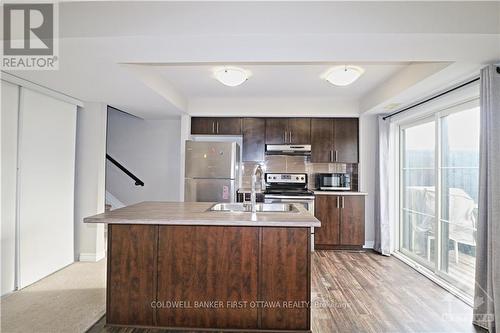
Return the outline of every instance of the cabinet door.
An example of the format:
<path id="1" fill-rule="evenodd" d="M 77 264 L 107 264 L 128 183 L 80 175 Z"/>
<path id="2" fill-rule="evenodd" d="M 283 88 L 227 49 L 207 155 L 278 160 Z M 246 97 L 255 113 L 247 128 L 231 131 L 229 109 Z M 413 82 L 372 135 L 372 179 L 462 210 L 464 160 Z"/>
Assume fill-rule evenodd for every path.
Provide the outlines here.
<path id="1" fill-rule="evenodd" d="M 265 147 L 265 118 L 243 118 L 242 123 L 242 128 L 243 142 L 242 149 L 243 161 L 264 161 Z"/>
<path id="2" fill-rule="evenodd" d="M 108 227 L 107 278 L 107 299 L 106 324 L 123 325 L 154 326 L 154 310 L 150 305 L 152 301 L 156 300 L 156 275 L 158 226 L 152 225 L 144 225 L 110 224 Z"/>
<path id="3" fill-rule="evenodd" d="M 332 162 L 333 142 L 333 122 L 331 119 L 321 118 L 311 119 L 311 161 L 315 163 L 327 163 Z"/>
<path id="4" fill-rule="evenodd" d="M 195 135 L 198 134 L 204 135 L 207 134 L 215 134 L 215 122 L 214 118 L 202 117 L 194 117 L 192 118 L 191 119 L 191 134 Z"/>
<path id="5" fill-rule="evenodd" d="M 364 196 L 342 196 L 341 201 L 341 207 L 340 240 L 341 245 L 350 245 L 363 246 L 365 242 L 364 219 L 365 214 L 364 201 L 365 200 Z"/>
<path id="6" fill-rule="evenodd" d="M 288 134 L 287 132 L 288 137 L 287 139 L 289 143 L 296 144 L 310 144 L 311 140 L 311 122 L 310 118 L 290 118 L 288 122 Z"/>
<path id="7" fill-rule="evenodd" d="M 214 118 L 215 122 L 215 134 L 224 135 L 241 135 L 241 118 L 235 118 L 232 117 L 228 118 Z"/>
<path id="8" fill-rule="evenodd" d="M 335 150 L 334 159 L 335 162 L 348 163 L 358 163 L 358 118 L 340 118 L 334 120 L 334 128 L 333 149 Z"/>
<path id="9" fill-rule="evenodd" d="M 160 226 L 158 240 L 157 280 L 158 286 L 156 296 L 157 301 L 182 301 L 194 306 L 195 302 L 223 302 L 221 307 L 173 307 L 157 308 L 156 313 L 157 326 L 170 327 L 215 328 L 247 331 L 258 329 L 258 311 L 257 307 L 228 307 L 226 304 L 241 301 L 254 302 L 258 300 L 259 229 L 251 227 L 174 226 Z M 145 307 L 152 302 L 144 303 Z"/>
<path id="10" fill-rule="evenodd" d="M 321 227 L 315 229 L 315 245 L 340 245 L 340 197 L 333 195 L 317 195 L 315 198 L 315 216 L 321 223 Z"/>
<path id="11" fill-rule="evenodd" d="M 308 304 L 310 300 L 310 228 L 285 228 L 263 227 L 261 235 L 261 263 L 259 267 L 260 272 L 260 299 L 269 304 L 283 304 L 289 302 L 295 302 L 295 304 Z M 262 308 L 260 329 L 273 331 L 284 330 L 290 331 L 309 330 L 310 326 L 309 313 L 310 309 L 306 306 L 287 307 L 281 306 Z"/>
<path id="12" fill-rule="evenodd" d="M 266 118 L 266 144 L 284 144 L 288 142 L 288 132 L 287 134 L 288 126 L 288 118 Z"/>

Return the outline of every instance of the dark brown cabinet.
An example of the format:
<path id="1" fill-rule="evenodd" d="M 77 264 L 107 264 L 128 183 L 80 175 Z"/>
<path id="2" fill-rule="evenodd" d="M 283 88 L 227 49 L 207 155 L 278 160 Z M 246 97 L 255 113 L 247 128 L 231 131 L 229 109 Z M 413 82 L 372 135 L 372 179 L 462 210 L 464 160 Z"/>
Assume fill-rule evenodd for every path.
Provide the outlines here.
<path id="1" fill-rule="evenodd" d="M 147 225 L 109 224 L 108 235 L 106 321 L 107 325 L 162 327 L 167 330 L 176 329 L 249 332 L 262 330 L 266 332 L 284 330 L 288 332 L 310 332 L 311 264 L 310 227 L 260 227 L 177 225 Z M 277 304 L 282 306 L 265 307 L 258 304 Z M 301 306 L 287 306 L 291 301 Z"/>
<path id="2" fill-rule="evenodd" d="M 265 149 L 265 118 L 243 118 L 242 123 L 242 149 L 243 161 L 264 161 Z"/>
<path id="3" fill-rule="evenodd" d="M 333 132 L 333 142 L 334 158 L 335 162 L 350 163 L 358 163 L 358 143 L 359 129 L 358 131 L 359 122 L 358 118 L 338 118 L 333 120 L 334 127 Z"/>
<path id="4" fill-rule="evenodd" d="M 315 199 L 315 216 L 322 223 L 321 227 L 315 229 L 315 248 L 320 249 L 362 248 L 365 242 L 364 229 L 365 199 L 363 195 L 317 195 Z"/>
<path id="5" fill-rule="evenodd" d="M 195 118 L 191 118 L 191 134 L 215 134 L 215 121 L 211 118 L 201 117 L 197 117 Z"/>
<path id="6" fill-rule="evenodd" d="M 311 136 L 311 120 L 308 118 L 266 118 L 266 144 L 310 144 Z"/>
<path id="7" fill-rule="evenodd" d="M 358 123 L 358 118 L 317 118 L 311 120 L 311 161 L 315 163 L 331 163 L 335 162 L 342 163 L 358 163 L 358 138 L 359 134 Z"/>
<path id="8" fill-rule="evenodd" d="M 287 138 L 288 118 L 267 118 L 265 127 L 266 129 L 266 137 L 265 144 L 282 144 L 286 143 Z"/>
<path id="9" fill-rule="evenodd" d="M 327 195 L 317 195 L 315 198 L 315 216 L 321 223 L 321 228 L 315 228 L 315 232 L 314 237 L 315 247 L 322 245 L 340 245 L 340 208 L 339 203 L 340 197 Z"/>
<path id="10" fill-rule="evenodd" d="M 191 134 L 196 135 L 241 135 L 241 118 L 233 117 L 215 117 L 217 118 L 209 117 L 193 117 L 191 120 Z"/>

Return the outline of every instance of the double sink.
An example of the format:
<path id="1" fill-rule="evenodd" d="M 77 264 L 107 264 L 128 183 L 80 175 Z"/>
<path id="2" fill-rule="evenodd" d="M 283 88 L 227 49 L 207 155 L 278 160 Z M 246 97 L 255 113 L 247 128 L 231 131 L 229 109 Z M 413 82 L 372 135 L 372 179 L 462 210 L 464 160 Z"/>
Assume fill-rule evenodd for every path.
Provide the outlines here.
<path id="1" fill-rule="evenodd" d="M 256 212 L 277 213 L 298 213 L 300 212 L 297 208 L 293 203 L 256 203 Z M 218 203 L 210 207 L 208 211 L 231 212 L 252 212 L 252 208 L 251 204 L 247 203 Z"/>

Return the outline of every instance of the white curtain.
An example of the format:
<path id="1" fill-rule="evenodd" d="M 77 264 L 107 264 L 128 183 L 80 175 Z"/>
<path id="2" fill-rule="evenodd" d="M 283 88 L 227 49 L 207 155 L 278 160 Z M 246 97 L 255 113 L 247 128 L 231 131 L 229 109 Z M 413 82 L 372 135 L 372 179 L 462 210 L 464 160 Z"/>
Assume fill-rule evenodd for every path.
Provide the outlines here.
<path id="1" fill-rule="evenodd" d="M 480 139 L 479 214 L 478 222 L 476 262 L 476 279 L 474 303 L 474 323 L 493 332 L 500 333 L 500 325 L 495 324 L 500 317 L 500 70 L 495 66 L 491 65 L 481 70 L 480 101 L 481 106 Z"/>
<path id="2" fill-rule="evenodd" d="M 391 223 L 393 222 L 394 202 L 394 169 L 393 128 L 389 117 L 384 121 L 383 116 L 379 116 L 378 121 L 378 138 L 377 155 L 376 176 L 375 199 L 375 234 L 374 249 L 384 255 L 390 255 L 391 249 Z"/>

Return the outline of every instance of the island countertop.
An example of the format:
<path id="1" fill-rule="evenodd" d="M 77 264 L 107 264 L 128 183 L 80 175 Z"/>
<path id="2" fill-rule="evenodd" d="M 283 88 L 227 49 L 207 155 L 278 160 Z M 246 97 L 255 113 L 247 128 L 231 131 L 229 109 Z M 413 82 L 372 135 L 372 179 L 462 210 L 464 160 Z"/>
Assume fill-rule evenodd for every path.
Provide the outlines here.
<path id="1" fill-rule="evenodd" d="M 128 224 L 147 224 L 170 225 L 189 225 L 232 226 L 281 227 L 320 227 L 320 221 L 312 215 L 301 205 L 295 205 L 300 212 L 257 212 L 257 220 L 253 220 L 250 212 L 231 212 L 209 211 L 207 210 L 216 203 L 194 202 L 165 202 L 147 201 L 89 217 L 84 219 L 84 223 Z"/>

